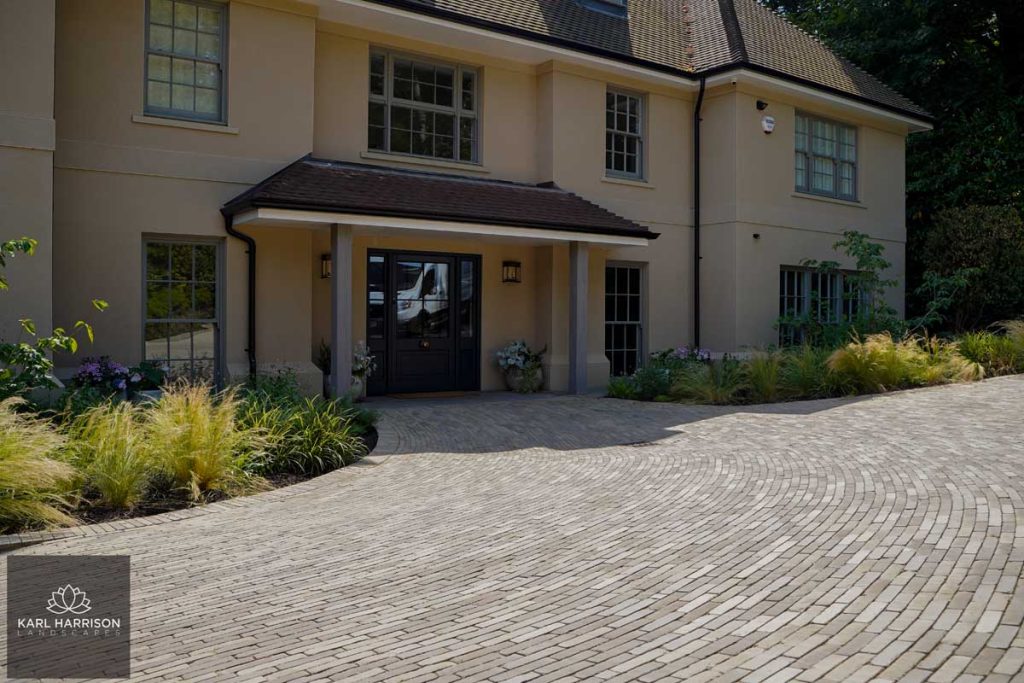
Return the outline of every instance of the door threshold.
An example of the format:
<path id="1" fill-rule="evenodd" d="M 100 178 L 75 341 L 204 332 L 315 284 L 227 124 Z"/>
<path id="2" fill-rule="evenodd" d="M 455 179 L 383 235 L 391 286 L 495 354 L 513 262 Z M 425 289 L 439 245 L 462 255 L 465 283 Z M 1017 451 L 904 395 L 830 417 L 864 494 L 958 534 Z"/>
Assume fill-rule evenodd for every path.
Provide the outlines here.
<path id="1" fill-rule="evenodd" d="M 409 393 L 396 393 L 386 394 L 387 398 L 401 399 L 406 400 L 425 399 L 448 398 L 460 398 L 479 395 L 479 392 L 456 391 L 443 391 L 441 392 Z"/>

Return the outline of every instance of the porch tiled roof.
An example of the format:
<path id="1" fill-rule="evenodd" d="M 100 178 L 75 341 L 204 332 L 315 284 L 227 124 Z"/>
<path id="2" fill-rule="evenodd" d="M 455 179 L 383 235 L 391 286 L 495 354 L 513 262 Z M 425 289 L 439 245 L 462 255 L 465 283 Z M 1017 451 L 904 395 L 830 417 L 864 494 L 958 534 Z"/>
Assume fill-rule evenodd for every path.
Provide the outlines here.
<path id="1" fill-rule="evenodd" d="M 386 5 L 599 55 L 691 77 L 743 67 L 869 103 L 925 121 L 932 117 L 922 108 L 855 65 L 832 52 L 828 47 L 755 0 L 628 0 L 628 15 L 620 17 L 584 7 L 589 0 L 366 0 L 373 3 Z"/>
<path id="2" fill-rule="evenodd" d="M 222 211 L 232 216 L 248 209 L 271 208 L 304 210 L 533 228 L 656 239 L 659 234 L 552 184 L 537 185 L 388 168 L 306 157 L 295 162 L 227 203 Z"/>

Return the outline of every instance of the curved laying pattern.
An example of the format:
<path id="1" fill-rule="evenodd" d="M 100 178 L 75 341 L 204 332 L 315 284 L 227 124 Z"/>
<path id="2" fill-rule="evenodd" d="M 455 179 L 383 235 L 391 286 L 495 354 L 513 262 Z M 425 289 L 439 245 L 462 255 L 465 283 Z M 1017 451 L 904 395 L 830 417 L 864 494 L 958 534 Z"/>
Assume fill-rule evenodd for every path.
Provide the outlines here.
<path id="1" fill-rule="evenodd" d="M 1007 379 L 858 400 L 830 401 L 740 409 L 683 407 L 564 397 L 525 400 L 405 401 L 382 405 L 381 447 L 372 470 L 296 496 L 174 523 L 46 544 L 21 553 L 133 553 L 135 674 L 155 679 L 396 680 L 512 679 L 547 680 L 1012 680 L 1024 664 L 1024 423 L 1024 379 Z"/>

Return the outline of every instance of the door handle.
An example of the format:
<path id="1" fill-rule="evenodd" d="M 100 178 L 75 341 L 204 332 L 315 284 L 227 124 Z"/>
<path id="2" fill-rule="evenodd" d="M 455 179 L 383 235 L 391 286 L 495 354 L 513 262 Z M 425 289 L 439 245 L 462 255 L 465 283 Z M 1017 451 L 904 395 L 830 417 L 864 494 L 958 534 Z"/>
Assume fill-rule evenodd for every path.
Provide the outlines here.
<path id="1" fill-rule="evenodd" d="M 428 350 L 432 347 L 430 341 L 426 340 L 421 340 L 419 343 L 419 348 L 423 350 Z"/>

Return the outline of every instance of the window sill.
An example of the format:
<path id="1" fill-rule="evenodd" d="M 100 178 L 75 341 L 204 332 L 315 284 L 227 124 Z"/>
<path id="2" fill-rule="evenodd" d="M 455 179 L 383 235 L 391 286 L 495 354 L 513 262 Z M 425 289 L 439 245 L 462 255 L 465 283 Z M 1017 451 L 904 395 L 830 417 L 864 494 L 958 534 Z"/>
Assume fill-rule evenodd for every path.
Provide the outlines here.
<path id="1" fill-rule="evenodd" d="M 366 160 L 381 161 L 415 165 L 485 174 L 489 174 L 490 170 L 477 163 L 467 162 L 458 162 L 427 158 L 408 155 L 366 151 L 360 153 L 360 158 Z"/>
<path id="2" fill-rule="evenodd" d="M 602 178 L 602 182 L 621 185 L 643 189 L 656 189 L 656 186 L 653 185 L 645 180 L 622 178 L 614 176 L 606 176 Z"/>
<path id="3" fill-rule="evenodd" d="M 167 118 L 146 115 L 132 114 L 132 122 L 136 123 L 202 131 L 207 132 L 236 135 L 240 132 L 238 128 L 231 127 L 224 125 L 177 119 Z"/>
<path id="4" fill-rule="evenodd" d="M 846 200 L 803 192 L 793 192 L 791 196 L 795 198 L 812 200 L 860 209 L 868 209 L 865 205 L 858 201 Z"/>

